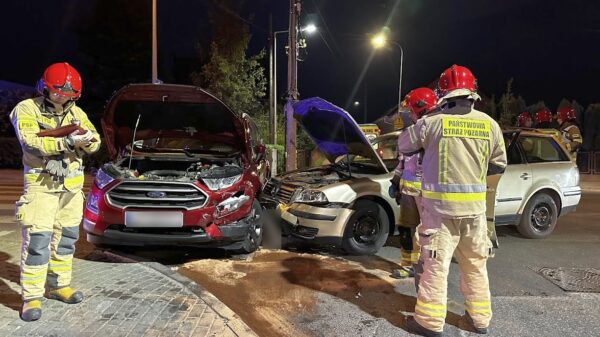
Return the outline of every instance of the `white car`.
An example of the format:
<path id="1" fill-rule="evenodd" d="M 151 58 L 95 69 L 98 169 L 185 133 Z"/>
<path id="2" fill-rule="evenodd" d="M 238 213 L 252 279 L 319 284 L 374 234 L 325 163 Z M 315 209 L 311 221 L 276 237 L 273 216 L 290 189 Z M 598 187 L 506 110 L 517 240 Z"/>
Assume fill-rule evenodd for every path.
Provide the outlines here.
<path id="1" fill-rule="evenodd" d="M 535 129 L 513 129 L 503 131 L 507 148 L 508 165 L 503 175 L 488 177 L 488 220 L 494 220 L 496 225 L 516 225 L 520 233 L 527 238 L 539 239 L 549 236 L 553 231 L 559 217 L 575 210 L 581 196 L 581 189 L 579 185 L 579 170 L 555 132 Z M 386 164 L 396 160 L 396 140 L 400 131 L 378 137 L 373 141 L 373 145 Z"/>

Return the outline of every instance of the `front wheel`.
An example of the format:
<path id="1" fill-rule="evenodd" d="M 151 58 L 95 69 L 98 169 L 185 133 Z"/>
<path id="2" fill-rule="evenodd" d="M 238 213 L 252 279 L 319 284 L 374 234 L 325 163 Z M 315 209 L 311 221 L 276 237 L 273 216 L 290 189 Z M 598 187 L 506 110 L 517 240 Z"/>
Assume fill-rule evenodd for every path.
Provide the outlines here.
<path id="1" fill-rule="evenodd" d="M 244 241 L 239 249 L 234 250 L 234 253 L 239 254 L 249 254 L 255 251 L 259 246 L 262 242 L 263 236 L 263 210 L 260 204 L 257 199 L 254 199 L 251 214 L 251 218 L 252 224 L 249 228 L 248 232 Z"/>
<path id="2" fill-rule="evenodd" d="M 383 246 L 387 239 L 389 232 L 389 221 L 385 210 L 378 204 L 369 200 L 358 200 L 353 207 L 354 212 L 346 225 L 342 242 L 342 249 L 347 253 L 351 255 L 373 255 Z"/>
<path id="3" fill-rule="evenodd" d="M 536 239 L 540 239 L 548 237 L 556 227 L 558 215 L 558 211 L 556 203 L 552 197 L 545 193 L 541 193 L 534 196 L 529 200 L 522 214 L 520 222 L 517 227 L 519 232 L 526 238 Z"/>

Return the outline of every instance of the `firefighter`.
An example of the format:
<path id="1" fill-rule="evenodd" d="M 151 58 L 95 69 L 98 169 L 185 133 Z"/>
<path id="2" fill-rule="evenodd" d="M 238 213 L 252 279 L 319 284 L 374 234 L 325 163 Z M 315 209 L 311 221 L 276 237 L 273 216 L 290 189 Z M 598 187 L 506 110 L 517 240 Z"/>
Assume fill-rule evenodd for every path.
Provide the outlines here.
<path id="1" fill-rule="evenodd" d="M 401 251 L 400 268 L 392 270 L 392 277 L 402 279 L 415 276 L 413 265 L 417 263 L 419 255 L 420 248 L 416 240 L 415 231 L 420 222 L 421 202 L 420 203 L 421 176 L 422 174 L 421 163 L 423 156 L 421 152 L 411 155 L 404 155 L 400 152 L 398 157 L 399 161 L 392 182 L 390 196 L 396 197 L 401 209 L 398 227 L 400 234 Z M 409 92 L 406 96 L 404 101 L 410 112 L 410 117 L 413 123 L 426 114 L 435 106 L 437 98 L 433 90 L 426 88 L 418 88 Z"/>
<path id="2" fill-rule="evenodd" d="M 548 129 L 553 128 L 552 124 L 553 118 L 553 116 L 550 110 L 546 108 L 543 108 L 539 110 L 534 114 L 534 126 L 535 128 L 544 129 Z"/>
<path id="3" fill-rule="evenodd" d="M 487 333 L 492 314 L 491 309 L 491 298 L 486 267 L 487 259 L 491 255 L 492 243 L 488 236 L 486 216 L 486 175 L 502 173 L 507 163 L 502 133 L 498 124 L 491 117 L 473 108 L 474 101 L 480 99 L 476 91 L 476 80 L 470 70 L 461 66 L 454 65 L 442 73 L 438 83 L 440 112 L 419 120 L 399 136 L 399 151 L 406 154 L 424 149 L 422 185 L 422 197 L 423 213 L 418 231 L 421 253 L 417 267 L 423 271 L 419 284 L 415 315 L 407 319 L 406 326 L 408 331 L 425 336 L 442 336 L 447 308 L 447 278 L 453 254 L 458 262 L 461 278 L 461 291 L 464 295 L 466 312 L 460 325 L 481 334 Z"/>
<path id="4" fill-rule="evenodd" d="M 97 151 L 100 145 L 100 137 L 82 109 L 74 103 L 81 96 L 82 84 L 81 78 L 77 70 L 67 63 L 55 63 L 48 67 L 39 81 L 37 87 L 41 96 L 21 101 L 10 114 L 11 121 L 22 148 L 24 172 L 24 193 L 16 204 L 16 217 L 22 230 L 21 271 L 20 278 L 23 303 L 20 316 L 23 321 L 35 321 L 41 317 L 41 300 L 47 287 L 47 297 L 72 304 L 82 301 L 84 295 L 70 287 L 73 255 L 82 217 L 84 196 L 82 190 L 84 179 L 82 156 Z M 41 137 L 36 134 L 41 131 L 55 129 L 70 124 L 78 124 L 85 132 L 75 131 L 62 137 Z"/>
<path id="5" fill-rule="evenodd" d="M 557 119 L 559 126 L 559 131 L 560 131 L 565 144 L 567 145 L 568 150 L 575 154 L 577 150 L 581 147 L 583 142 L 578 124 L 576 120 L 576 116 L 575 111 L 572 107 L 563 107 L 558 110 Z"/>
<path id="6" fill-rule="evenodd" d="M 524 128 L 531 128 L 533 124 L 531 117 L 527 111 L 520 113 L 517 118 L 517 127 Z"/>

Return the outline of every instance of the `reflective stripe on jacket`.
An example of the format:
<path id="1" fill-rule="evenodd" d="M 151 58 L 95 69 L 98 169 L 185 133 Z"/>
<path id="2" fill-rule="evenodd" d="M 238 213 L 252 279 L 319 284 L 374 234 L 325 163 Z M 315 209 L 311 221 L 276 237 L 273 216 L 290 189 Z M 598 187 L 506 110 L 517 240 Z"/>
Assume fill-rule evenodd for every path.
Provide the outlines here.
<path id="1" fill-rule="evenodd" d="M 403 194 L 413 196 L 421 196 L 421 186 L 422 170 L 420 162 L 422 156 L 422 152 L 410 155 L 405 155 L 399 152 L 399 163 L 395 170 L 395 174 L 401 177 L 400 184 L 400 192 Z"/>
<path id="2" fill-rule="evenodd" d="M 422 118 L 400 135 L 398 142 L 398 152 L 411 153 L 423 148 L 425 152 L 422 165 L 423 174 L 422 182 L 423 207 L 448 216 L 463 216 L 484 213 L 486 208 L 486 182 L 488 163 L 503 168 L 507 165 L 506 152 L 502 132 L 497 122 L 487 115 L 473 108 L 468 100 L 460 100 L 454 107 L 443 110 L 439 113 Z"/>
<path id="3" fill-rule="evenodd" d="M 12 111 L 10 117 L 18 139 L 21 145 L 23 154 L 24 178 L 25 187 L 34 186 L 50 191 L 61 191 L 65 189 L 73 191 L 81 188 L 84 180 L 82 158 L 83 154 L 96 152 L 100 146 L 100 136 L 82 109 L 73 104 L 61 115 L 55 114 L 52 109 L 47 107 L 43 97 L 37 97 L 32 99 L 27 99 L 18 103 Z M 40 137 L 36 135 L 40 131 L 53 129 L 73 123 L 75 121 L 79 122 L 81 127 L 92 132 L 96 141 L 81 150 L 77 149 L 71 150 L 66 146 L 64 137 Z M 55 181 L 51 175 L 44 170 L 48 159 L 62 160 L 68 165 L 69 171 L 64 181 Z"/>
<path id="4" fill-rule="evenodd" d="M 583 141 L 580 130 L 578 126 L 570 122 L 564 122 L 560 127 L 561 135 L 564 141 L 568 148 L 572 152 L 576 152 L 581 145 L 582 147 Z"/>

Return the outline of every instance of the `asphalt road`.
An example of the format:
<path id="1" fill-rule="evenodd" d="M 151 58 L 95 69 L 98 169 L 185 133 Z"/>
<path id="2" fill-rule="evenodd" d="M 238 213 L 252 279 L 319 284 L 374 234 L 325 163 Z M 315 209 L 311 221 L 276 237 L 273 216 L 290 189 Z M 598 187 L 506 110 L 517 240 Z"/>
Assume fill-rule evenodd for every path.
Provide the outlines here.
<path id="1" fill-rule="evenodd" d="M 389 278 L 389 273 L 399 257 L 399 250 L 391 244 L 379 251 L 378 257 L 347 257 L 330 255 L 326 252 L 308 252 L 263 250 L 251 257 L 232 257 L 220 251 L 193 250 L 175 251 L 138 250 L 125 252 L 141 258 L 158 261 L 170 265 L 212 292 L 235 311 L 261 336 L 409 336 L 401 327 L 405 316 L 412 314 L 415 292 L 411 281 L 400 281 Z M 577 211 L 561 218 L 554 233 L 545 240 L 533 240 L 522 238 L 513 226 L 499 228 L 500 248 L 488 266 L 495 315 L 490 336 L 600 336 L 600 294 L 566 292 L 536 272 L 541 268 L 600 268 L 600 193 L 585 193 Z M 464 336 L 470 334 L 457 328 L 459 316 L 464 312 L 459 286 L 458 268 L 453 264 L 449 278 L 449 312 L 446 331 L 449 336 Z"/>
<path id="2" fill-rule="evenodd" d="M 220 251 L 210 250 L 125 250 L 120 252 L 141 259 L 157 261 L 170 266 L 197 282 L 235 311 L 253 329 L 261 336 L 410 336 L 401 327 L 406 315 L 412 314 L 416 294 L 411 281 L 400 281 L 389 278 L 389 273 L 400 256 L 398 249 L 387 245 L 376 257 L 342 257 L 320 252 L 276 251 L 264 249 L 248 257 L 230 256 Z M 492 291 L 494 315 L 490 336 L 600 336 L 600 295 L 595 293 L 568 293 L 537 273 L 540 268 L 600 268 L 600 193 L 585 193 L 577 211 L 560 219 L 556 231 L 546 240 L 529 240 L 520 237 L 515 228 L 507 227 L 499 229 L 501 247 L 488 265 Z M 456 265 L 452 266 L 449 281 L 449 312 L 446 329 L 447 336 L 469 336 L 467 332 L 457 328 L 458 320 L 463 311 Z M 6 180 L 0 177 L 0 218 L 7 220 L 13 216 L 15 184 L 5 186 Z"/>

